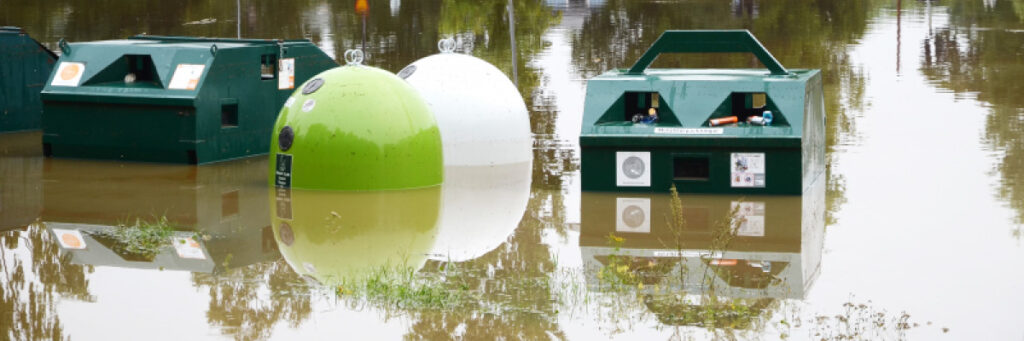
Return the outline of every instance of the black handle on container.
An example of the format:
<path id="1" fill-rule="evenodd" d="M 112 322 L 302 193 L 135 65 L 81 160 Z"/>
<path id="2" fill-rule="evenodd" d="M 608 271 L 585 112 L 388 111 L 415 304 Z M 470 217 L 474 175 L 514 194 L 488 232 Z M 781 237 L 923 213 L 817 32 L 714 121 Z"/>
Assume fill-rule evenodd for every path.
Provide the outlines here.
<path id="1" fill-rule="evenodd" d="M 748 52 L 753 54 L 770 70 L 772 75 L 785 75 L 789 73 L 748 30 L 671 30 L 663 33 L 654 43 L 626 73 L 631 74 L 642 74 L 658 55 L 665 53 L 743 53 Z"/>

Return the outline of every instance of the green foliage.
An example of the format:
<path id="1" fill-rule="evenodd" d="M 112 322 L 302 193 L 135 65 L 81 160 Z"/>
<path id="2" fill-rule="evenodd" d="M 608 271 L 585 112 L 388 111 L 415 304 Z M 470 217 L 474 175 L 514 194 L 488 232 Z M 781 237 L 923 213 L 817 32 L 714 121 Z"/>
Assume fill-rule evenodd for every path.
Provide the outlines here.
<path id="1" fill-rule="evenodd" d="M 464 304 L 465 291 L 469 288 L 463 285 L 451 289 L 446 283 L 417 275 L 415 269 L 408 267 L 399 267 L 383 266 L 369 272 L 363 276 L 356 276 L 352 278 L 345 278 L 335 285 L 335 293 L 340 296 L 363 300 L 387 308 L 405 310 L 450 309 Z"/>
<path id="2" fill-rule="evenodd" d="M 152 222 L 137 219 L 133 225 L 120 225 L 111 232 L 107 232 L 101 233 L 99 237 L 112 241 L 111 249 L 117 253 L 126 255 L 137 256 L 150 260 L 154 257 L 165 247 L 171 245 L 171 240 L 174 230 L 166 217 L 167 216 L 163 216 Z"/>

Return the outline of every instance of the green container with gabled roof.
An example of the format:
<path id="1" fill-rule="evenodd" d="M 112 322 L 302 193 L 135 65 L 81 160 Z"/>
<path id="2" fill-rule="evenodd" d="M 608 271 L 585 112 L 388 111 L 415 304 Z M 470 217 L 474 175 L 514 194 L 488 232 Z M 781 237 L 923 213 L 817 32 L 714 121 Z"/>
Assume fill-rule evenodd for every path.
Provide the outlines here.
<path id="1" fill-rule="evenodd" d="M 588 80 L 582 128 L 580 133 L 582 189 L 586 191 L 667 192 L 673 184 L 683 193 L 801 194 L 824 172 L 825 117 L 820 70 L 810 69 L 785 69 L 747 30 L 717 30 L 713 31 L 665 31 L 630 69 L 613 70 Z M 662 53 L 752 53 L 767 69 L 648 69 L 654 59 Z M 735 116 L 738 123 L 715 125 L 712 120 Z M 773 119 L 769 125 L 755 124 L 757 118 L 766 118 L 765 111 L 771 112 Z M 658 121 L 643 123 L 652 108 L 656 113 Z"/>
<path id="2" fill-rule="evenodd" d="M 31 37 L 20 28 L 16 27 L 2 26 L 0 30 L 0 132 L 7 132 L 39 129 L 42 110 L 42 103 L 40 97 L 40 93 L 58 57 Z"/>
<path id="3" fill-rule="evenodd" d="M 227 39 L 154 36 L 136 36 L 129 39 L 76 43 L 59 42 L 63 53 L 42 93 L 44 110 L 42 123 L 44 152 L 47 156 L 174 163 L 200 164 L 268 153 L 271 130 L 279 110 L 297 85 L 323 71 L 337 66 L 336 62 L 308 40 Z"/>

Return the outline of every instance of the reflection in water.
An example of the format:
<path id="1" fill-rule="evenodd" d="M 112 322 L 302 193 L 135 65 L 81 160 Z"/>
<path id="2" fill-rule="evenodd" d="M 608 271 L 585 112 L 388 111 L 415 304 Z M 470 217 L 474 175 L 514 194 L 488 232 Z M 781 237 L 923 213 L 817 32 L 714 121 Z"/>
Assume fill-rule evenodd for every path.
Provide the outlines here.
<path id="1" fill-rule="evenodd" d="M 879 7 L 896 5 L 887 1 L 684 1 L 548 1 L 513 1 L 517 55 L 510 52 L 507 0 L 483 1 L 430 0 L 373 2 L 367 21 L 370 62 L 393 71 L 435 51 L 438 38 L 452 35 L 474 45 L 469 51 L 511 74 L 515 57 L 519 88 L 531 110 L 531 129 L 536 139 L 529 197 L 517 230 L 496 232 L 466 255 L 467 261 L 426 260 L 420 273 L 429 277 L 457 267 L 472 275 L 463 283 L 478 293 L 479 309 L 404 314 L 409 338 L 572 338 L 602 307 L 571 317 L 553 298 L 564 293 L 555 269 L 570 262 L 551 255 L 561 251 L 550 239 L 563 239 L 575 255 L 575 232 L 566 226 L 575 219 L 573 181 L 578 165 L 571 136 L 557 135 L 578 113 L 560 106 L 572 98 L 554 98 L 554 78 L 571 78 L 569 85 L 610 68 L 628 66 L 664 29 L 750 28 L 786 67 L 822 67 L 827 109 L 829 173 L 826 185 L 826 224 L 831 224 L 847 195 L 845 175 L 855 176 L 856 167 L 842 164 L 851 149 L 867 142 L 863 118 L 871 111 L 871 98 L 865 98 L 866 71 L 875 65 L 853 65 L 851 49 L 863 43 L 870 24 L 888 30 L 887 15 L 877 20 Z M 125 270 L 72 263 L 72 253 L 62 251 L 47 222 L 111 226 L 135 216 L 167 216 L 180 226 L 213 230 L 201 245 L 214 264 L 213 273 L 189 274 L 187 283 L 168 281 L 160 284 L 198 294 L 198 308 L 177 297 L 160 310 L 169 317 L 198 317 L 200 323 L 183 326 L 201 335 L 210 327 L 239 339 L 285 338 L 290 326 L 305 331 L 329 326 L 306 324 L 329 315 L 299 275 L 285 261 L 249 263 L 240 253 L 254 251 L 273 259 L 277 241 L 270 223 L 264 165 L 250 165 L 256 174 L 255 194 L 239 191 L 238 219 L 221 221 L 223 213 L 232 211 L 230 188 L 220 194 L 215 187 L 249 175 L 246 167 L 219 175 L 162 166 L 111 163 L 107 168 L 69 160 L 42 160 L 40 151 L 10 152 L 17 141 L 4 134 L 0 144 L 0 220 L 4 247 L 0 322 L 0 332 L 14 339 L 86 334 L 65 322 L 123 310 L 100 292 L 106 280 L 136 282 L 166 272 Z M 938 25 L 921 45 L 907 40 L 909 29 L 923 20 L 914 10 L 918 3 L 903 1 L 903 46 L 923 49 L 920 70 L 939 87 L 992 104 L 983 136 L 1000 158 L 995 171 L 1002 200 L 1023 213 L 1020 101 L 1020 32 L 1023 5 L 1018 0 L 975 1 L 948 1 L 951 23 Z M 121 38 L 140 33 L 175 35 L 235 36 L 235 1 L 207 2 L 108 1 L 101 6 L 87 0 L 0 0 L 0 22 L 21 26 L 53 49 L 61 36 L 73 41 Z M 804 297 L 813 277 L 821 236 L 783 229 L 792 238 L 774 243 L 777 251 L 765 251 L 757 241 L 774 238 L 773 213 L 780 203 L 765 199 L 764 237 L 736 237 L 748 249 L 726 252 L 718 263 L 718 271 L 710 274 L 717 286 L 730 294 L 768 295 L 751 307 L 770 312 L 784 297 Z M 362 38 L 361 22 L 350 1 L 256 1 L 242 0 L 243 37 L 310 38 L 328 52 L 354 48 Z M 847 285 L 826 286 L 825 279 L 842 281 L 860 270 L 903 272 L 910 267 L 894 257 L 884 259 L 861 253 L 859 247 L 877 239 L 856 233 L 869 228 L 848 214 L 851 228 L 840 229 L 829 242 L 834 251 L 815 288 L 816 304 L 832 306 L 831 296 L 846 296 Z M 658 60 L 660 66 L 756 67 L 754 59 L 741 55 L 722 58 L 698 55 Z M 653 327 L 637 325 L 638 333 L 685 322 L 665 312 L 688 308 L 648 299 L 638 303 L 658 318 Z M 657 233 L 664 213 L 649 217 L 651 233 L 619 232 L 630 252 L 672 251 L 656 239 L 651 247 L 630 245 Z M 584 200 L 585 252 L 609 246 L 603 236 L 590 240 L 588 227 L 597 224 L 612 232 L 614 220 L 592 223 L 589 194 Z M 536 64 L 537 54 L 569 50 L 567 66 L 548 67 Z M 708 221 L 725 215 L 732 201 L 706 204 Z M 684 264 L 707 266 L 699 257 L 675 257 L 678 263 L 665 260 L 671 274 Z M 261 223 L 242 223 L 249 215 L 244 197 L 258 201 Z M 886 282 L 871 295 L 900 294 L 901 283 Z M 913 274 L 942 273 L 941 264 L 924 261 Z M 565 39 L 567 46 L 546 47 L 545 34 Z M 135 288 L 155 303 L 163 290 Z M 864 50 L 891 50 L 895 41 L 888 39 L 880 46 L 862 46 Z M 699 234 L 693 232 L 691 251 L 702 251 Z M 910 55 L 903 50 L 903 77 L 909 74 Z M 446 194 L 442 187 L 439 220 L 444 221 Z M 886 73 L 892 68 L 893 58 L 877 62 Z M 1019 300 L 1013 293 L 1002 296 L 1009 306 Z M 208 18 L 218 19 L 210 24 L 182 25 Z M 355 326 L 363 330 L 380 330 L 379 324 Z M 858 257 L 869 257 L 873 264 L 861 267 Z M 1020 333 L 1007 326 L 993 334 Z M 611 209 L 618 203 L 612 198 L 602 204 Z M 124 324 L 126 333 L 143 332 Z M 434 233 L 447 233 L 442 222 Z M 665 207 L 653 198 L 651 208 Z M 906 296 L 886 299 L 902 303 Z M 703 203 L 688 202 L 695 210 Z"/>
<path id="2" fill-rule="evenodd" d="M 657 299 L 660 293 L 708 293 L 732 299 L 754 299 L 753 308 L 764 309 L 772 300 L 788 298 L 803 299 L 819 273 L 824 236 L 825 212 L 825 183 L 819 180 L 802 196 L 757 196 L 746 198 L 716 195 L 689 195 L 681 197 L 682 216 L 685 222 L 681 229 L 672 227 L 671 196 L 660 194 L 583 193 L 580 245 L 589 288 L 599 288 L 608 283 L 608 266 L 613 267 L 612 271 L 634 273 L 646 296 L 645 303 L 662 323 L 672 324 L 704 322 L 683 318 L 686 311 L 701 308 L 697 303 L 687 304 Z M 725 242 L 715 233 L 721 221 L 726 221 L 736 228 L 732 239 Z M 730 323 L 725 319 L 715 323 Z"/>
<path id="3" fill-rule="evenodd" d="M 269 234 L 270 223 L 266 210 L 261 167 L 265 167 L 265 158 L 219 163 L 202 167 L 102 162 L 78 160 L 46 159 L 44 163 L 42 192 L 43 200 L 41 219 L 54 231 L 78 231 L 84 238 L 85 248 L 66 248 L 75 263 L 135 268 L 179 270 L 220 273 L 230 268 L 275 259 L 279 256 Z M 140 259 L 114 251 L 111 244 L 98 236 L 136 220 L 155 221 L 163 217 L 167 218 L 171 225 L 189 230 L 176 232 L 174 239 L 188 240 L 196 233 L 204 237 L 191 239 L 197 243 L 174 243 L 152 259 Z"/>
<path id="4" fill-rule="evenodd" d="M 988 2 L 953 1 L 949 6 L 950 24 L 938 27 L 930 27 L 928 36 L 921 42 L 922 57 L 920 70 L 936 86 L 974 97 L 978 100 L 989 103 L 989 114 L 985 121 L 985 140 L 991 148 L 999 153 L 997 169 L 1001 177 L 1000 185 L 997 189 L 998 196 L 1017 212 L 1016 225 L 1013 234 L 1018 238 L 1024 238 L 1020 226 L 1024 224 L 1024 136 L 1024 81 L 1024 30 L 1024 2 L 1003 0 Z"/>
<path id="5" fill-rule="evenodd" d="M 473 260 L 493 250 L 506 241 L 520 224 L 530 196 L 530 178 L 532 163 L 526 162 L 500 166 L 450 166 L 445 168 L 445 181 L 442 187 L 442 206 L 440 218 L 440 226 L 435 244 L 432 249 L 430 259 L 440 261 L 460 262 Z"/>
<path id="6" fill-rule="evenodd" d="M 37 219 L 41 210 L 42 202 L 41 192 L 43 159 L 39 157 L 42 153 L 41 148 L 41 135 L 36 133 L 5 134 L 0 140 L 0 231 L 11 229 L 24 228 Z"/>
<path id="7" fill-rule="evenodd" d="M 674 230 L 670 223 L 672 212 L 671 195 L 651 195 L 584 193 L 580 243 L 590 285 L 598 288 L 597 270 L 608 265 L 609 257 L 622 256 L 632 259 L 631 267 L 649 268 L 642 278 L 647 287 L 659 284 L 674 285 L 666 281 L 666 276 L 678 276 L 682 290 L 691 293 L 705 292 L 709 287 L 716 287 L 718 295 L 735 298 L 804 298 L 818 274 L 824 230 L 824 182 L 816 181 L 803 197 L 762 197 L 740 198 L 724 196 L 681 196 L 684 224 L 681 231 Z M 715 225 L 729 218 L 733 211 L 732 223 L 738 223 L 734 239 L 724 246 L 715 246 Z M 710 283 L 703 279 L 701 270 L 708 266 L 716 274 Z M 621 245 L 609 245 L 609 235 L 625 240 Z"/>
<path id="8" fill-rule="evenodd" d="M 441 190 L 438 185 L 420 189 L 381 191 L 329 191 L 271 189 L 271 208 L 273 215 L 274 236 L 282 255 L 295 272 L 328 285 L 336 284 L 346 279 L 365 275 L 369 272 L 384 267 L 420 269 L 433 246 L 438 227 L 439 213 L 441 205 Z"/>
<path id="9" fill-rule="evenodd" d="M 0 284 L 0 322 L 0 332 L 5 337 L 17 340 L 58 339 L 65 338 L 64 327 L 57 312 L 57 304 L 60 299 L 68 299 L 89 302 L 96 300 L 90 293 L 88 275 L 94 271 L 93 266 L 72 264 L 70 258 L 63 254 L 55 237 L 40 224 L 33 224 L 21 230 L 0 234 L 4 248 L 0 251 L 0 260 L 3 271 L 3 280 Z"/>

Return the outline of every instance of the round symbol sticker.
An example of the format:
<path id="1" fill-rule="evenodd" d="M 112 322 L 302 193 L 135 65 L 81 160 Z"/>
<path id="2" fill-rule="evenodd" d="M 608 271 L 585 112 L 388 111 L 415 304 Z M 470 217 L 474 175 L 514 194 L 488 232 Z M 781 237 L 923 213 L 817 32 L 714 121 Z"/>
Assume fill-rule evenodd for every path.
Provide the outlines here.
<path id="1" fill-rule="evenodd" d="M 303 103 L 302 107 L 302 111 L 305 112 L 310 112 L 315 107 L 316 103 L 315 99 L 308 99 Z"/>
<path id="2" fill-rule="evenodd" d="M 60 74 L 61 80 L 69 81 L 75 78 L 81 71 L 79 64 L 69 63 L 63 69 Z"/>
<path id="3" fill-rule="evenodd" d="M 644 222 L 646 218 L 643 209 L 635 205 L 630 205 L 624 209 L 622 215 L 622 219 L 625 224 L 631 228 L 635 229 L 640 227 Z"/>
<path id="4" fill-rule="evenodd" d="M 623 161 L 622 167 L 622 171 L 624 175 L 631 179 L 638 179 L 644 174 L 645 170 L 645 165 L 643 161 L 639 157 L 635 156 L 630 156 Z"/>

